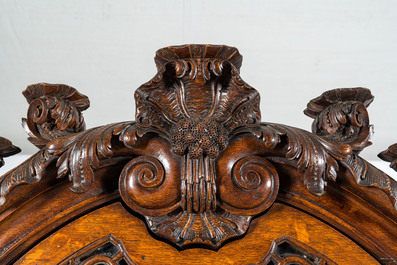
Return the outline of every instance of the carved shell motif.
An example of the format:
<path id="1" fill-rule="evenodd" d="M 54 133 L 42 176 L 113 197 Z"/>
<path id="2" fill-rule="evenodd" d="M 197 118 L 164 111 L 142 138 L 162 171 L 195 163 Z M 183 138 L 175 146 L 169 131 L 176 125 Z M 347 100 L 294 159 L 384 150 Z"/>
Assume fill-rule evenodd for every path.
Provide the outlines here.
<path id="1" fill-rule="evenodd" d="M 219 181 L 215 164 L 219 155 L 228 145 L 231 132 L 241 127 L 260 127 L 259 93 L 243 81 L 238 74 L 243 59 L 236 48 L 225 46 L 203 45 L 171 46 L 157 51 L 155 61 L 159 72 L 152 80 L 138 88 L 135 93 L 136 105 L 136 121 L 138 126 L 156 131 L 170 142 L 172 152 L 181 157 L 180 188 L 180 197 L 176 204 L 173 195 L 159 196 L 161 203 L 142 200 L 147 197 L 142 190 L 146 190 L 152 197 L 155 190 L 167 185 L 170 177 L 164 177 L 167 173 L 160 161 L 154 157 L 137 158 L 131 161 L 124 169 L 120 179 L 120 190 L 123 198 L 131 208 L 145 216 L 152 231 L 175 242 L 181 246 L 186 244 L 203 242 L 209 245 L 217 246 L 230 237 L 243 234 L 248 227 L 252 215 L 258 214 L 268 208 L 275 199 L 278 189 L 278 176 L 273 166 L 263 158 L 257 157 L 240 160 L 234 167 L 234 181 L 230 185 L 242 190 L 242 196 L 249 190 L 248 196 L 258 196 L 255 205 L 229 205 L 226 200 L 221 204 L 217 204 L 217 182 Z"/>

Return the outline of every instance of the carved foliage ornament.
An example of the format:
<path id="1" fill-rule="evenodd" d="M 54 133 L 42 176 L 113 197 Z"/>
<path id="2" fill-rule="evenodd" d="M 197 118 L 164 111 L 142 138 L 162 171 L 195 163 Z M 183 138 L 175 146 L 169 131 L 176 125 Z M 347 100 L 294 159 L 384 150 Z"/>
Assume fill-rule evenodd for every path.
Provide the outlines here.
<path id="1" fill-rule="evenodd" d="M 390 162 L 390 167 L 397 171 L 397 143 L 388 147 L 388 149 L 380 153 L 378 156 L 382 159 L 388 162 Z"/>
<path id="2" fill-rule="evenodd" d="M 20 148 L 17 147 L 12 144 L 12 142 L 5 138 L 1 137 L 0 138 L 0 166 L 1 168 L 4 164 L 4 162 L 3 158 L 6 157 L 11 156 L 21 151 Z"/>
<path id="3" fill-rule="evenodd" d="M 125 164 L 119 179 L 119 190 L 122 198 L 131 209 L 145 217 L 149 228 L 155 233 L 180 246 L 195 243 L 216 247 L 229 238 L 241 235 L 247 230 L 252 217 L 263 212 L 272 205 L 278 194 L 279 180 L 274 163 L 290 165 L 302 173 L 302 182 L 312 194 L 321 195 L 325 193 L 327 182 L 336 180 L 340 166 L 347 167 L 360 185 L 369 185 L 379 187 L 395 201 L 396 193 L 395 182 L 377 170 L 368 171 L 367 162 L 358 156 L 359 151 L 368 145 L 371 129 L 366 108 L 373 98 L 368 89 L 360 88 L 330 90 L 309 103 L 305 113 L 314 118 L 313 133 L 280 124 L 262 123 L 259 107 L 260 98 L 258 92 L 242 80 L 239 74 L 242 58 L 237 49 L 226 46 L 204 45 L 169 46 L 157 51 L 155 59 L 158 71 L 154 78 L 137 89 L 135 93 L 136 107 L 136 122 L 122 122 L 85 130 L 81 112 L 89 106 L 88 98 L 69 86 L 63 85 L 37 84 L 29 86 L 24 93 L 30 104 L 24 126 L 30 136 L 29 140 L 42 149 L 19 167 L 1 177 L 0 182 L 1 191 L 0 196 L 4 203 L 6 195 L 16 184 L 38 182 L 48 164 L 56 160 L 57 178 L 68 176 L 73 183 L 72 190 L 79 193 L 87 191 L 95 178 L 95 171 L 110 159 Z"/>

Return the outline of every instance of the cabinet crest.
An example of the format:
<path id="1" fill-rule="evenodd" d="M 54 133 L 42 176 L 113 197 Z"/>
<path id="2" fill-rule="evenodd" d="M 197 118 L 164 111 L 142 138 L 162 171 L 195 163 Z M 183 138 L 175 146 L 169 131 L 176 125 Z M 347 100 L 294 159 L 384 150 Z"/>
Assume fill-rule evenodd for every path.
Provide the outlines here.
<path id="1" fill-rule="evenodd" d="M 124 166 L 119 178 L 119 189 L 121 197 L 132 210 L 144 216 L 149 228 L 156 234 L 180 246 L 191 244 L 204 244 L 214 248 L 219 247 L 225 240 L 244 234 L 248 229 L 251 219 L 267 210 L 276 199 L 280 184 L 277 166 L 286 165 L 298 171 L 302 185 L 315 195 L 322 196 L 326 191 L 327 181 L 336 181 L 340 167 L 345 167 L 359 185 L 381 188 L 395 204 L 397 186 L 395 181 L 380 171 L 372 168 L 357 154 L 369 144 L 371 128 L 366 108 L 374 98 L 366 88 L 348 88 L 331 90 L 310 101 L 305 113 L 314 119 L 313 133 L 281 124 L 261 123 L 260 97 L 258 92 L 242 80 L 239 73 L 242 57 L 236 48 L 226 46 L 206 45 L 169 46 L 157 51 L 155 59 L 158 71 L 154 78 L 135 90 L 136 110 L 136 121 L 116 123 L 86 130 L 82 113 L 89 105 L 89 99 L 67 85 L 36 84 L 30 86 L 23 92 L 30 105 L 24 124 L 31 142 L 40 148 L 39 152 L 21 165 L 0 178 L 0 200 L 3 204 L 12 188 L 23 183 L 39 182 L 46 167 L 55 161 L 58 179 L 67 176 L 73 182 L 72 191 L 78 193 L 86 192 L 95 180 L 95 171 L 104 165 L 120 164 Z M 389 153 L 382 155 L 389 158 Z"/>

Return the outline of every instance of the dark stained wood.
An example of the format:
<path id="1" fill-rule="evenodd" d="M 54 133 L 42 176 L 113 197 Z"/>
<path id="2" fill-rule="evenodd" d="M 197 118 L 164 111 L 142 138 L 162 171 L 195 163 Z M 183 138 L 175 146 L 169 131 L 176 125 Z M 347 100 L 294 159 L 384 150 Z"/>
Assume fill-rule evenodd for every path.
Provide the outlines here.
<path id="1" fill-rule="evenodd" d="M 23 93 L 30 105 L 24 126 L 32 143 L 40 148 L 39 152 L 16 168 L 0 177 L 0 231 L 7 231 L 0 234 L 0 264 L 7 264 L 19 260 L 19 264 L 96 264 L 187 264 L 197 262 L 227 264 L 286 264 L 290 262 L 305 264 L 370 264 L 397 262 L 397 182 L 358 155 L 370 143 L 371 129 L 367 108 L 374 98 L 367 88 L 345 88 L 330 90 L 309 102 L 305 113 L 314 119 L 311 132 L 281 124 L 261 122 L 259 93 L 241 79 L 239 71 L 243 59 L 236 48 L 218 45 L 184 45 L 167 47 L 157 51 L 155 59 L 158 71 L 154 78 L 135 90 L 136 120 L 111 124 L 85 130 L 82 112 L 89 107 L 89 99 L 70 86 L 44 83 L 29 86 Z M 396 152 L 392 146 L 380 156 L 394 164 Z"/>
<path id="2" fill-rule="evenodd" d="M 23 93 L 29 105 L 27 115 L 27 119 L 23 119 L 23 126 L 29 136 L 28 140 L 33 144 L 40 148 L 44 147 L 48 142 L 56 138 L 70 135 L 85 129 L 85 124 L 81 112 L 89 107 L 90 103 L 88 97 L 79 93 L 75 88 L 61 84 L 55 84 L 40 83 L 29 85 Z"/>
<path id="3" fill-rule="evenodd" d="M 314 119 L 312 126 L 312 131 L 317 135 L 321 136 L 330 142 L 339 143 L 347 143 L 352 148 L 353 152 L 345 159 L 340 161 L 353 175 L 357 183 L 364 186 L 373 186 L 382 189 L 390 198 L 394 204 L 394 208 L 397 209 L 397 183 L 384 173 L 380 171 L 359 156 L 359 153 L 366 147 L 372 144 L 369 140 L 371 136 L 372 126 L 369 122 L 369 116 L 366 108 L 370 105 L 374 98 L 369 89 L 359 87 L 355 88 L 346 88 L 336 89 L 325 92 L 320 96 L 310 101 L 304 113 Z"/>
<path id="4" fill-rule="evenodd" d="M 12 142 L 5 138 L 1 137 L 0 138 L 0 166 L 1 168 L 4 164 L 4 162 L 3 158 L 6 157 L 11 156 L 21 151 L 20 148 L 17 147 L 12 144 Z"/>
<path id="5" fill-rule="evenodd" d="M 390 162 L 390 167 L 397 171 L 397 143 L 388 147 L 388 149 L 380 153 L 379 154 L 378 156 L 383 160 Z"/>

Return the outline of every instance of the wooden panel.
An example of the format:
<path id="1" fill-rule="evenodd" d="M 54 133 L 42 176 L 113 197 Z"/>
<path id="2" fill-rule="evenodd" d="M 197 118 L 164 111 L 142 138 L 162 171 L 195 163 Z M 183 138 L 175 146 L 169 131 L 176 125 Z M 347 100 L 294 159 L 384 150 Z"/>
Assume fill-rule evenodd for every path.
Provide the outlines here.
<path id="1" fill-rule="evenodd" d="M 57 264 L 94 241 L 111 234 L 117 239 L 121 241 L 132 260 L 138 264 L 256 264 L 264 258 L 269 250 L 273 241 L 285 235 L 289 236 L 300 241 L 321 253 L 338 264 L 380 264 L 356 244 L 340 233 L 317 219 L 286 205 L 275 203 L 267 213 L 253 220 L 248 232 L 242 239 L 227 243 L 217 251 L 207 249 L 191 248 L 180 251 L 169 244 L 154 238 L 149 233 L 143 221 L 133 216 L 118 202 L 90 213 L 69 224 L 42 241 L 22 257 L 16 264 Z"/>

